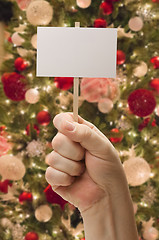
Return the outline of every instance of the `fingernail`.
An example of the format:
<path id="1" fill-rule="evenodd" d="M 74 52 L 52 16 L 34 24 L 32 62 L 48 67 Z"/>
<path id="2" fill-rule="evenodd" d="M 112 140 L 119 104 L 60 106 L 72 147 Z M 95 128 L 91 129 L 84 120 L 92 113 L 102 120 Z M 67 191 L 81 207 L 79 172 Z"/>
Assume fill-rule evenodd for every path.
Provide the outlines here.
<path id="1" fill-rule="evenodd" d="M 65 121 L 65 129 L 69 131 L 73 131 L 75 129 L 75 125 L 68 121 Z"/>

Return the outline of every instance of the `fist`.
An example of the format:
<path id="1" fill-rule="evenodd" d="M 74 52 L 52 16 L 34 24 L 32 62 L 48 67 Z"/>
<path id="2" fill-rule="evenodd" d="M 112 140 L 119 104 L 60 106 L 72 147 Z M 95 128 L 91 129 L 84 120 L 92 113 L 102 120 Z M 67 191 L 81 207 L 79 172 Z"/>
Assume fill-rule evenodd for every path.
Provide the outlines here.
<path id="1" fill-rule="evenodd" d="M 127 183 L 123 168 L 116 150 L 107 138 L 92 124 L 79 117 L 78 122 L 74 122 L 72 113 L 61 113 L 54 118 L 53 123 L 58 130 L 57 134 L 52 141 L 53 151 L 49 154 L 48 163 L 51 166 L 46 169 L 46 179 L 56 193 L 75 206 L 82 212 L 93 206 L 96 202 L 100 201 L 104 198 L 108 198 L 110 196 L 117 198 L 121 196 L 124 188 L 122 187 L 127 185 Z"/>

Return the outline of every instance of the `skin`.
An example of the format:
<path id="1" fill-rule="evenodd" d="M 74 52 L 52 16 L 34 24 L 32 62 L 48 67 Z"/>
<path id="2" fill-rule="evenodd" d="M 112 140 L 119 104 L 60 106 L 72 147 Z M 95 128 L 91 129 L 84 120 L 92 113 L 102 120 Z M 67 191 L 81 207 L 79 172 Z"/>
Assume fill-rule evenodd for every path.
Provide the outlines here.
<path id="1" fill-rule="evenodd" d="M 54 125 L 59 131 L 52 141 L 53 151 L 49 154 L 48 164 L 51 166 L 46 169 L 46 179 L 56 193 L 79 209 L 84 220 L 85 236 L 87 240 L 101 239 L 108 240 L 126 240 L 124 239 L 134 240 L 138 240 L 134 217 L 132 203 L 124 170 L 116 150 L 110 142 L 94 125 L 79 117 L 78 122 L 74 122 L 72 113 L 61 113 L 56 116 L 53 121 Z M 125 237 L 125 225 L 129 222 L 130 226 L 127 231 L 126 238 Z M 102 223 L 97 228 L 97 220 Z M 107 210 L 107 215 L 103 213 L 103 209 Z M 117 204 L 121 206 L 117 208 Z"/>

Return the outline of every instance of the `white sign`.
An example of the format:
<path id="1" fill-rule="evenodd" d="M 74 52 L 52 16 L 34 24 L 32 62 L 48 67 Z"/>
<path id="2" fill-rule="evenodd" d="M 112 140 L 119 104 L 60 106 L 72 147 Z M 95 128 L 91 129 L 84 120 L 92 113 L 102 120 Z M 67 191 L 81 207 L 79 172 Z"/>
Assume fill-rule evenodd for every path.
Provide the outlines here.
<path id="1" fill-rule="evenodd" d="M 104 78 L 102 77 L 115 78 L 116 76 L 116 63 L 117 41 L 117 29 L 113 28 L 85 28 L 63 27 L 37 27 L 37 76 L 56 77 L 93 77 Z"/>

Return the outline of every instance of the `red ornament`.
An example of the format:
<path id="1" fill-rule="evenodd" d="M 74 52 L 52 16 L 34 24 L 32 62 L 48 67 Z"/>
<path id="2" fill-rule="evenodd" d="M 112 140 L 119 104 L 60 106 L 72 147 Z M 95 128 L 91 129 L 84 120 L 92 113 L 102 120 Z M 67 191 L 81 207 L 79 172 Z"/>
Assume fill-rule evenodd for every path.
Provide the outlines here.
<path id="1" fill-rule="evenodd" d="M 113 11 L 114 9 L 113 4 L 109 1 L 104 1 L 106 2 L 103 2 L 100 4 L 100 8 L 102 11 L 104 15 L 110 15 Z"/>
<path id="2" fill-rule="evenodd" d="M 100 19 L 96 19 L 94 22 L 94 27 L 97 28 L 106 28 L 107 27 L 107 23 L 105 19 L 99 18 Z"/>
<path id="3" fill-rule="evenodd" d="M 13 73 L 5 73 L 2 75 L 2 79 L 3 87 L 5 93 L 8 98 L 14 101 L 20 101 L 25 99 L 25 94 L 27 89 L 26 86 L 26 81 L 25 76 L 19 74 L 15 72 L 11 72 Z"/>
<path id="4" fill-rule="evenodd" d="M 142 131 L 148 124 L 150 120 L 150 118 L 145 118 L 142 123 L 139 124 L 138 129 L 140 131 Z M 156 126 L 156 121 L 154 118 L 151 124 L 152 127 Z"/>
<path id="5" fill-rule="evenodd" d="M 49 203 L 55 204 L 59 204 L 62 209 L 63 211 L 64 209 L 64 207 L 67 202 L 68 201 L 66 201 L 60 196 L 55 192 L 53 191 L 51 185 L 48 185 L 45 189 L 44 191 L 46 198 Z"/>
<path id="6" fill-rule="evenodd" d="M 11 149 L 11 145 L 4 136 L 0 136 L 0 156 L 4 155 Z"/>
<path id="7" fill-rule="evenodd" d="M 28 64 L 23 58 L 19 57 L 14 61 L 14 65 L 17 71 L 22 71 L 26 69 L 28 65 Z"/>
<path id="8" fill-rule="evenodd" d="M 73 83 L 74 78 L 72 77 L 56 77 L 55 76 L 54 81 L 56 87 L 61 89 L 62 90 L 69 90 L 71 87 L 72 89 Z"/>
<path id="9" fill-rule="evenodd" d="M 157 3 L 159 3 L 159 0 L 152 0 L 152 2 Z"/>
<path id="10" fill-rule="evenodd" d="M 12 182 L 11 184 L 10 180 L 4 180 L 2 183 L 0 180 L 0 192 L 7 193 L 8 193 L 8 186 L 12 186 Z"/>
<path id="11" fill-rule="evenodd" d="M 151 80 L 150 83 L 150 87 L 155 90 L 155 93 L 159 94 L 159 78 L 155 78 Z"/>
<path id="12" fill-rule="evenodd" d="M 42 111 L 38 113 L 36 117 L 37 120 L 40 125 L 46 126 L 50 123 L 51 119 L 51 118 L 50 114 L 46 111 Z"/>
<path id="13" fill-rule="evenodd" d="M 19 198 L 19 202 L 22 203 L 25 201 L 32 201 L 33 199 L 32 193 L 28 192 L 24 192 L 20 194 Z"/>
<path id="14" fill-rule="evenodd" d="M 109 138 L 111 142 L 116 143 L 118 143 L 122 141 L 123 137 L 123 133 L 120 132 L 119 129 L 115 128 L 111 130 L 112 133 L 116 133 L 116 134 L 120 136 L 118 137 L 111 137 Z"/>
<path id="15" fill-rule="evenodd" d="M 0 136 L 3 136 L 5 133 L 6 126 L 2 125 L 1 127 L 0 125 Z"/>
<path id="16" fill-rule="evenodd" d="M 11 36 L 9 36 L 7 40 L 9 41 L 7 42 L 13 43 L 12 40 Z"/>
<path id="17" fill-rule="evenodd" d="M 25 236 L 25 240 L 38 240 L 39 238 L 37 233 L 35 232 L 28 232 Z"/>
<path id="18" fill-rule="evenodd" d="M 38 126 L 35 124 L 34 123 L 33 128 L 36 130 L 37 134 L 38 136 L 40 132 L 40 131 Z M 30 124 L 28 124 L 26 128 L 26 133 L 29 137 L 30 133 Z"/>
<path id="19" fill-rule="evenodd" d="M 154 69 L 158 69 L 159 67 L 159 56 L 155 56 L 151 58 L 150 61 L 153 65 Z"/>
<path id="20" fill-rule="evenodd" d="M 140 117 L 144 117 L 150 115 L 154 110 L 156 106 L 156 101 L 151 91 L 150 91 L 146 89 L 138 89 L 134 91 L 129 95 L 128 100 L 129 108 L 132 113 Z"/>
<path id="21" fill-rule="evenodd" d="M 120 65 L 124 63 L 126 59 L 126 57 L 125 53 L 121 50 L 117 50 L 117 65 Z"/>

